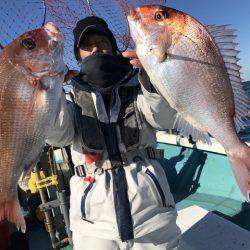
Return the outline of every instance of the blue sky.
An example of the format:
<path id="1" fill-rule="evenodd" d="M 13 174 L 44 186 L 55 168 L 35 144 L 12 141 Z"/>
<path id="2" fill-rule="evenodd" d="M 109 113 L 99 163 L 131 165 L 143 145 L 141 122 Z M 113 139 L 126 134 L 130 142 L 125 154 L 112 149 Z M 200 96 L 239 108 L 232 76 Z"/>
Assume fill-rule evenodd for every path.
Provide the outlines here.
<path id="1" fill-rule="evenodd" d="M 175 8 L 183 11 L 194 17 L 203 24 L 207 25 L 208 24 L 231 24 L 233 28 L 237 29 L 237 33 L 238 37 L 236 41 L 239 43 L 238 50 L 240 50 L 239 58 L 240 58 L 239 64 L 243 67 L 241 71 L 243 80 L 250 80 L 250 0 L 206 0 L 208 1 L 200 0 L 167 0 L 167 6 Z"/>
<path id="2" fill-rule="evenodd" d="M 238 48 L 241 52 L 239 56 L 241 60 L 239 63 L 243 67 L 241 71 L 243 80 L 250 80 L 250 0 L 201 0 L 167 0 L 167 5 L 171 7 L 176 8 L 185 12 L 199 20 L 203 25 L 212 24 L 232 24 L 232 27 L 238 30 L 238 37 L 236 41 L 239 43 Z M 22 0 L 0 1 L 0 43 L 4 45 L 4 46 L 16 37 L 28 30 L 32 29 L 42 24 L 44 10 L 43 9 L 42 1 L 26 0 Z M 72 52 L 72 37 L 68 37 L 69 41 L 68 47 L 66 46 L 71 55 L 67 63 L 75 63 Z M 108 21 L 112 23 L 119 21 L 121 17 L 119 15 L 114 18 L 109 16 L 109 20 L 107 20 L 107 12 L 101 11 L 103 17 Z M 82 7 L 79 11 L 79 19 L 83 17 Z M 79 4 L 79 0 L 74 0 L 73 2 Z M 67 3 L 72 3 L 72 1 L 66 0 Z M 48 15 L 47 21 L 51 20 Z M 74 11 L 78 11 L 76 7 Z M 109 11 L 113 9 L 110 7 Z M 112 13 L 116 13 L 114 10 Z M 118 0 L 113 0 L 114 2 Z"/>

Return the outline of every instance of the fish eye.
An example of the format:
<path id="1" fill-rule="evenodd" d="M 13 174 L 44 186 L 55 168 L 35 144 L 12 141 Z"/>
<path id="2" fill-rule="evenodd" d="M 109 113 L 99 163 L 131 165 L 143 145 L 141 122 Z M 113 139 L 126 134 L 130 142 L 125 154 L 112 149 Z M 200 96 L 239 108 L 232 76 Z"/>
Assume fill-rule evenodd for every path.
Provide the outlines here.
<path id="1" fill-rule="evenodd" d="M 36 43 L 35 42 L 32 38 L 28 38 L 24 39 L 21 43 L 21 46 L 26 49 L 29 50 L 31 50 L 35 48 L 36 47 Z"/>
<path id="2" fill-rule="evenodd" d="M 155 20 L 158 21 L 162 21 L 167 18 L 168 18 L 168 13 L 165 11 L 156 11 L 155 16 Z"/>

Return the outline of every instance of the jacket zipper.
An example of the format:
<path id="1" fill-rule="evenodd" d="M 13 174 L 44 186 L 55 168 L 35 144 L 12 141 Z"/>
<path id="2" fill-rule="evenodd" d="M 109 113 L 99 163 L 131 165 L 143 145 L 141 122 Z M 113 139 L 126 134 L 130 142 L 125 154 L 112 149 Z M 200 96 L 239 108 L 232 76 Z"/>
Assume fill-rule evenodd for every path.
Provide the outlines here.
<path id="1" fill-rule="evenodd" d="M 89 184 L 86 188 L 83 194 L 81 201 L 81 205 L 82 219 L 87 221 L 91 223 L 94 223 L 86 219 L 86 202 L 87 196 L 90 191 L 92 188 L 94 183 L 89 183 Z"/>
<path id="2" fill-rule="evenodd" d="M 163 207 L 166 207 L 166 201 L 164 193 L 155 175 L 148 169 L 144 172 L 152 179 L 152 180 L 154 183 L 160 196 L 162 203 Z"/>

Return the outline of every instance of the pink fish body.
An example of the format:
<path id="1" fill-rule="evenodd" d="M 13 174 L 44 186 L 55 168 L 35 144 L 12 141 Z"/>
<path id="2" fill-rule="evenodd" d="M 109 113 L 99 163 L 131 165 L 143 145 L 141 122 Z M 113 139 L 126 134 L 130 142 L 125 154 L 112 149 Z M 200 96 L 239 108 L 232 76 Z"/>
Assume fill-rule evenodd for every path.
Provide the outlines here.
<path id="1" fill-rule="evenodd" d="M 236 44 L 232 41 L 235 37 L 234 31 L 227 26 L 209 26 L 205 27 L 192 17 L 180 11 L 167 7 L 153 5 L 155 6 L 144 6 L 133 9 L 128 17 L 131 35 L 136 45 L 137 54 L 153 85 L 163 97 L 177 112 L 177 116 L 174 127 L 178 129 L 183 136 L 191 135 L 194 140 L 201 140 L 210 144 L 209 134 L 216 138 L 224 147 L 231 162 L 236 179 L 243 194 L 249 200 L 250 176 L 250 148 L 238 138 L 237 131 L 245 127 L 244 119 L 249 115 L 249 102 L 242 85 L 240 75 L 237 55 Z"/>
<path id="2" fill-rule="evenodd" d="M 30 31 L 21 36 L 4 48 L 0 55 L 0 155 L 0 220 L 6 218 L 11 222 L 16 224 L 18 229 L 25 231 L 25 223 L 17 197 L 17 182 L 23 170 L 26 170 L 39 160 L 39 156 L 44 146 L 47 133 L 56 114 L 62 89 L 62 84 L 65 73 L 65 66 L 63 62 L 63 36 L 53 23 L 48 23 L 43 27 L 36 30 Z"/>

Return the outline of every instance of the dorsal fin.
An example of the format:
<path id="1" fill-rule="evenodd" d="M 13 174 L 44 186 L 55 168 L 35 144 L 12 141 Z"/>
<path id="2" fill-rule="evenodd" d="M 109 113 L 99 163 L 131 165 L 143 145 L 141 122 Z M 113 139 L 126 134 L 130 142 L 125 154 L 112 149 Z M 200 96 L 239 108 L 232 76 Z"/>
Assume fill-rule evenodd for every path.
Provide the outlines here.
<path id="1" fill-rule="evenodd" d="M 240 71 L 241 67 L 238 63 L 239 59 L 238 57 L 239 51 L 235 49 L 238 44 L 234 42 L 236 37 L 235 32 L 236 30 L 230 28 L 230 25 L 222 25 L 218 26 L 214 25 L 209 25 L 205 27 L 209 33 L 213 38 L 217 46 L 220 50 L 222 56 L 225 63 L 225 67 L 226 67 L 234 94 L 235 110 L 235 117 L 234 117 L 236 129 L 238 131 L 245 128 L 246 126 L 244 119 L 249 115 L 249 111 L 250 107 L 249 100 L 245 91 L 243 87 L 242 80 L 240 75 Z"/>

